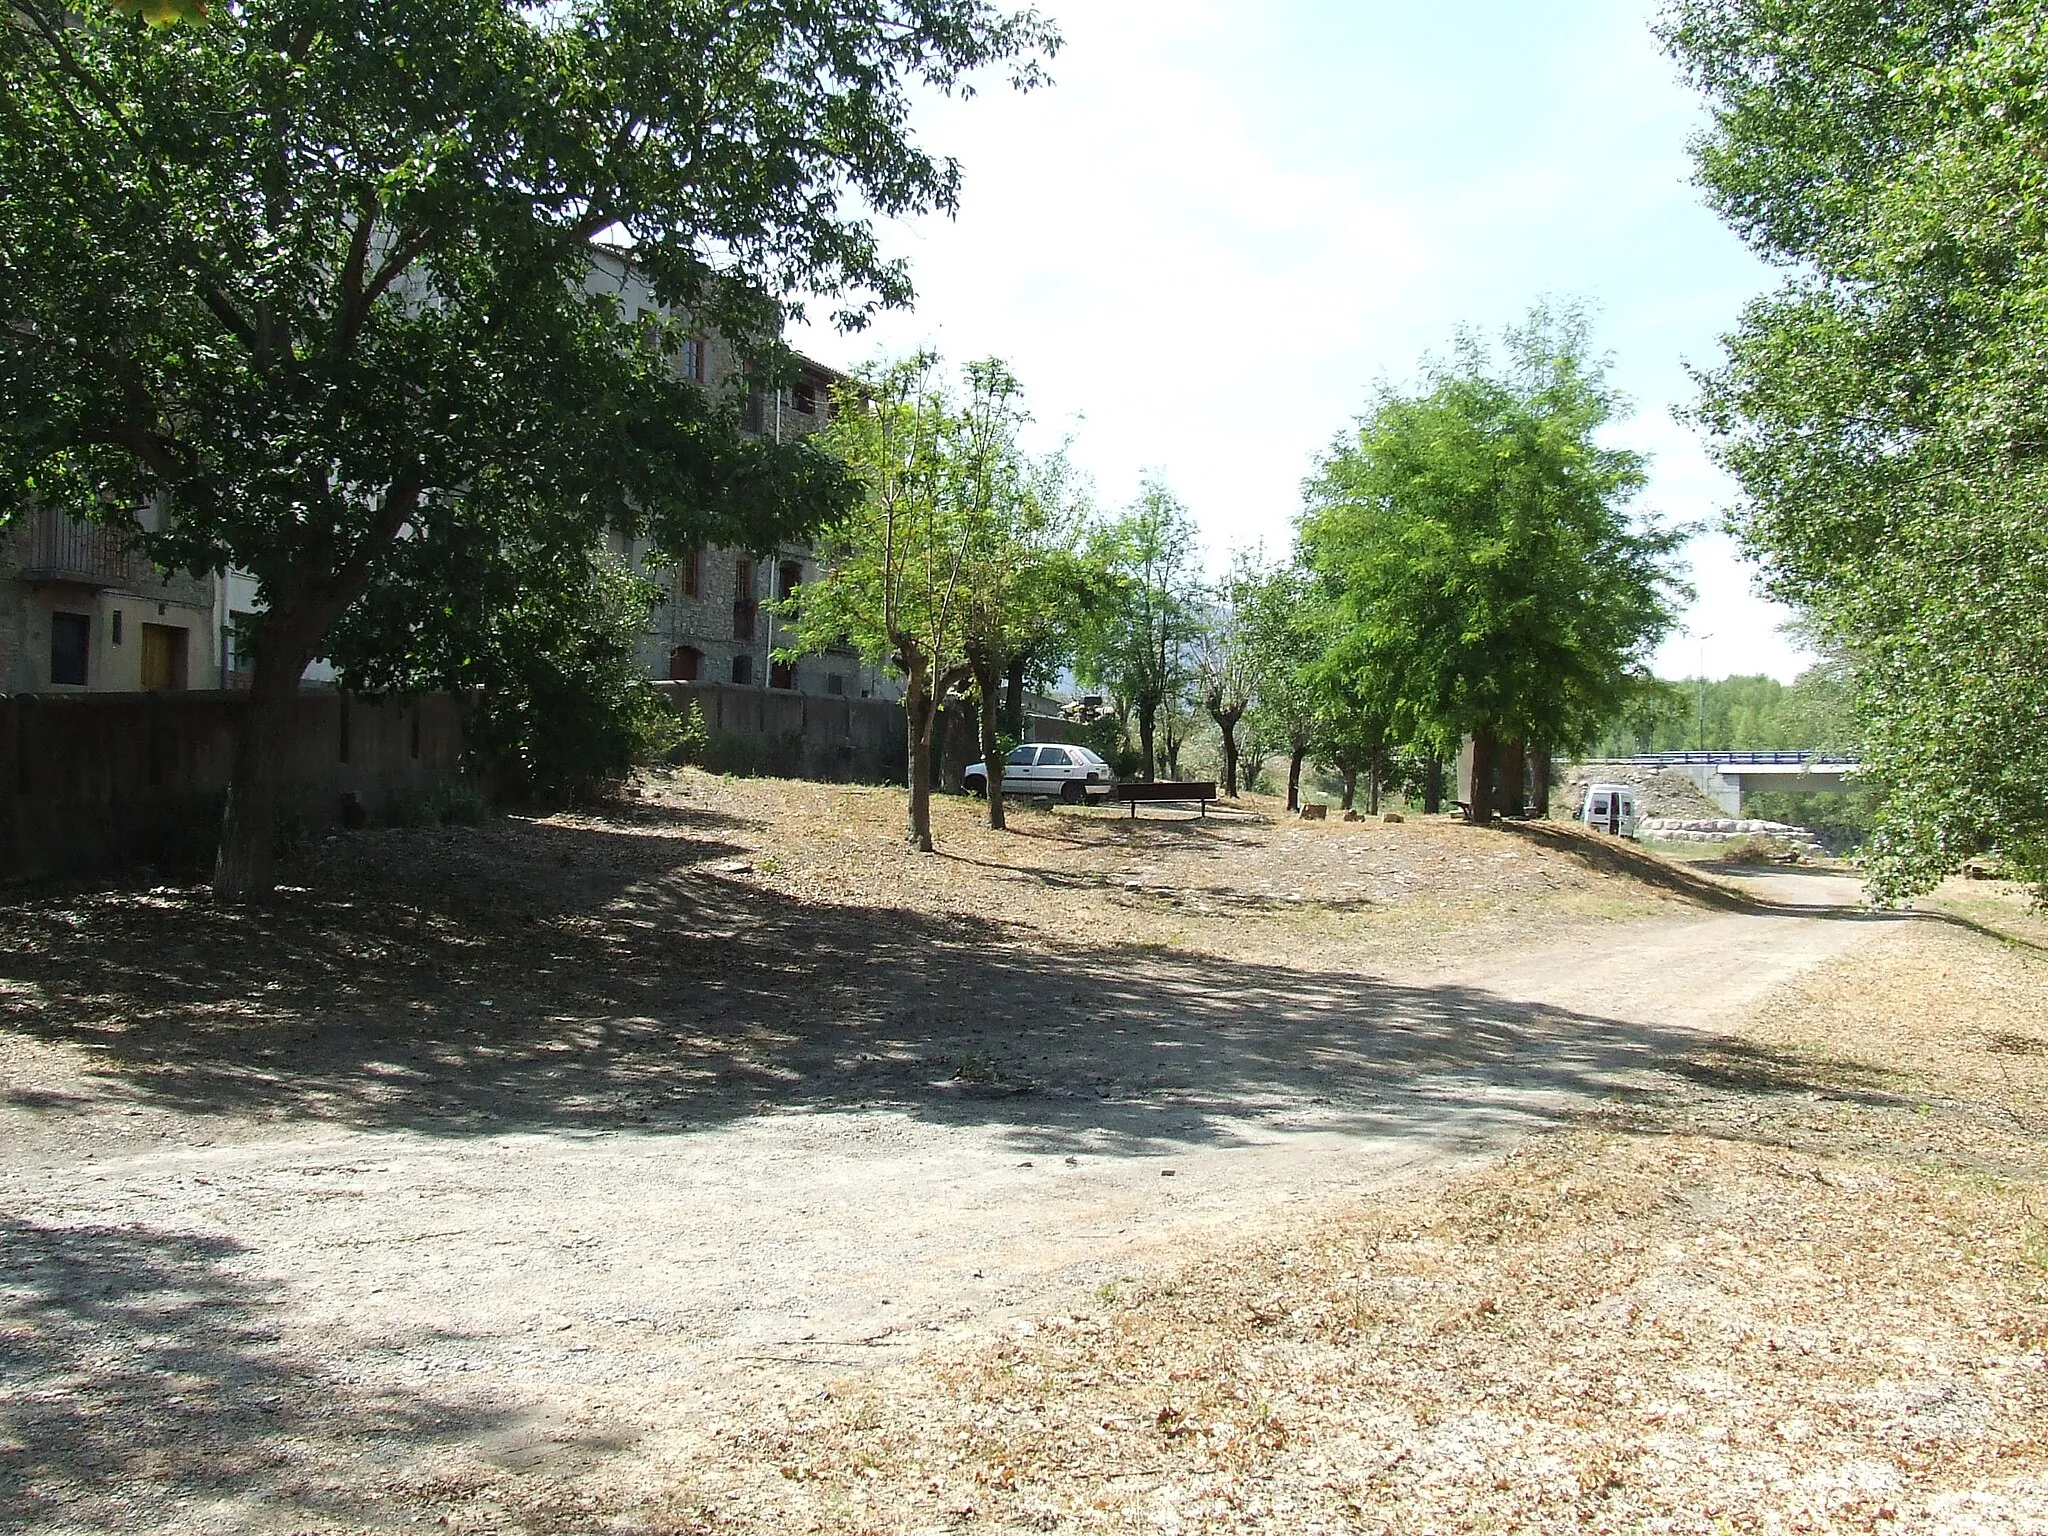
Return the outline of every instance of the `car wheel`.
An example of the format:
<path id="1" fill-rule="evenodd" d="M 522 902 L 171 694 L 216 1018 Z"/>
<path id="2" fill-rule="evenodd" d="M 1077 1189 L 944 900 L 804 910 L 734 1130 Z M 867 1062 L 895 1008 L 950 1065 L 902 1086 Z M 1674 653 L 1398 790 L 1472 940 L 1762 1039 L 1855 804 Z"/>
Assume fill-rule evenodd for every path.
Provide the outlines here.
<path id="1" fill-rule="evenodd" d="M 966 787 L 969 793 L 978 798 L 987 798 L 987 779 L 978 776 L 966 779 Z"/>
<path id="2" fill-rule="evenodd" d="M 1060 791 L 1060 799 L 1063 803 L 1070 804 L 1080 803 L 1085 798 L 1085 788 L 1079 781 L 1070 780 L 1063 784 Z"/>

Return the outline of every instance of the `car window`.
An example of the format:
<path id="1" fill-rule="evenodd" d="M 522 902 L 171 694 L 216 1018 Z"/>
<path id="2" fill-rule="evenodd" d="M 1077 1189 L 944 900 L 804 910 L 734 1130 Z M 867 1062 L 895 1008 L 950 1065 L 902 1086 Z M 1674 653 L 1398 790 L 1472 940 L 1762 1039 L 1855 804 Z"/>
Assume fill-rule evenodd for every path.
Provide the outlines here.
<path id="1" fill-rule="evenodd" d="M 1031 766 L 1034 760 L 1035 747 L 1026 745 L 1017 747 L 1007 756 L 1006 763 L 1010 766 Z"/>
<path id="2" fill-rule="evenodd" d="M 1096 767 L 1107 767 L 1106 761 L 1090 749 L 1082 748 L 1072 748 L 1073 755 L 1086 765 Z"/>
<path id="3" fill-rule="evenodd" d="M 1072 760 L 1065 749 L 1057 747 L 1042 748 L 1039 760 L 1039 766 L 1069 766 Z"/>

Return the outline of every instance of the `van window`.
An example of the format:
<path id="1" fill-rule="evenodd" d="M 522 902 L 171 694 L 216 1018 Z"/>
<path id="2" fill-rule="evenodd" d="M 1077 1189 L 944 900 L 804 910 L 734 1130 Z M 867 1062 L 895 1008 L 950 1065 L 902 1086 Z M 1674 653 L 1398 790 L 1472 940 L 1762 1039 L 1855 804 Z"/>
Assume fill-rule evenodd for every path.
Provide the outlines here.
<path id="1" fill-rule="evenodd" d="M 1594 814 L 1605 814 L 1608 809 L 1608 801 L 1606 797 L 1594 797 L 1592 804 L 1592 810 Z"/>

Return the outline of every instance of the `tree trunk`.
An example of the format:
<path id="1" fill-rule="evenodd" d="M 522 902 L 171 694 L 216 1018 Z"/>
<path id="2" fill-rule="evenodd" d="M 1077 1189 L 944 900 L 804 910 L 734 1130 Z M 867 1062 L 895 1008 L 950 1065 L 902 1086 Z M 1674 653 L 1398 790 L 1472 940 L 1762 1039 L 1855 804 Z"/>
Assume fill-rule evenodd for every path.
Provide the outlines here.
<path id="1" fill-rule="evenodd" d="M 252 684 L 237 722 L 230 783 L 222 820 L 213 884 L 216 899 L 237 904 L 267 897 L 274 885 L 274 861 L 278 816 L 291 770 L 300 677 L 308 659 L 286 644 L 263 644 L 260 631 Z M 282 623 L 264 626 L 274 635 L 283 630 Z"/>
<path id="2" fill-rule="evenodd" d="M 1219 725 L 1222 747 L 1222 777 L 1224 794 L 1230 798 L 1239 798 L 1238 783 L 1239 751 L 1235 734 L 1242 710 L 1211 712 Z"/>
<path id="3" fill-rule="evenodd" d="M 1550 814 L 1551 770 L 1551 757 L 1548 748 L 1536 748 L 1531 751 L 1531 772 L 1535 813 L 1538 819 L 1547 820 Z"/>
<path id="4" fill-rule="evenodd" d="M 1380 794 L 1382 774 L 1382 748 L 1376 745 L 1371 750 L 1368 768 L 1368 814 L 1375 815 L 1380 814 Z"/>
<path id="5" fill-rule="evenodd" d="M 1489 728 L 1474 733 L 1472 740 L 1472 763 L 1470 795 L 1467 802 L 1466 819 L 1471 825 L 1490 826 L 1494 815 L 1495 774 L 1498 765 L 1499 745 L 1495 732 Z"/>
<path id="6" fill-rule="evenodd" d="M 1141 701 L 1138 707 L 1141 757 L 1143 761 L 1142 772 L 1145 782 L 1156 781 L 1156 716 L 1158 705 Z"/>
<path id="7" fill-rule="evenodd" d="M 931 788 L 931 740 L 936 713 L 930 696 L 926 671 L 920 667 L 908 671 L 904 701 L 908 738 L 908 770 L 909 786 L 907 842 L 911 850 L 928 853 L 933 851 L 930 810 Z"/>
<path id="8" fill-rule="evenodd" d="M 995 830 L 1006 830 L 1003 788 L 1004 755 L 998 728 L 999 699 L 998 686 L 999 670 L 991 660 L 975 662 L 974 676 L 979 699 L 980 744 L 983 762 L 989 827 Z"/>
<path id="9" fill-rule="evenodd" d="M 1308 751 L 1307 742 L 1296 739 L 1290 742 L 1290 759 L 1287 792 L 1287 811 L 1298 812 L 1300 808 L 1300 782 L 1303 765 Z"/>
<path id="10" fill-rule="evenodd" d="M 1424 793 L 1424 814 L 1435 815 L 1441 812 L 1443 793 L 1443 765 L 1440 759 L 1432 757 L 1426 766 Z"/>
<path id="11" fill-rule="evenodd" d="M 1249 756 L 1240 759 L 1240 780 L 1243 791 L 1247 793 L 1251 792 L 1262 760 L 1256 756 Z"/>
<path id="12" fill-rule="evenodd" d="M 946 689 L 946 699 L 936 705 L 935 735 L 939 742 L 934 792 L 943 794 L 964 793 L 965 771 L 979 749 L 978 711 L 972 703 Z M 934 684 L 932 691 L 936 699 L 942 691 Z"/>
<path id="13" fill-rule="evenodd" d="M 1347 766 L 1342 769 L 1343 788 L 1340 809 L 1347 812 L 1354 807 L 1355 794 L 1358 771 L 1355 767 Z"/>
<path id="14" fill-rule="evenodd" d="M 1021 653 L 1010 658 L 1005 696 L 1003 730 L 1012 740 L 1021 741 L 1024 735 L 1025 705 L 1025 692 L 1027 657 Z"/>
<path id="15" fill-rule="evenodd" d="M 1497 797 L 1501 812 L 1510 818 L 1521 819 L 1527 815 L 1527 751 L 1523 738 L 1516 736 L 1504 744 Z"/>

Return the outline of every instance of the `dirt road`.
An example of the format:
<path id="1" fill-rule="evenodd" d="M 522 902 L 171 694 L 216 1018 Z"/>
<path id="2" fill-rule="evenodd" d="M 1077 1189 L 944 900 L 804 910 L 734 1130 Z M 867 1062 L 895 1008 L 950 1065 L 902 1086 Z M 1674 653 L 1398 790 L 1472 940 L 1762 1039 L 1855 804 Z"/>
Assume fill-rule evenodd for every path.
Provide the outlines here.
<path id="1" fill-rule="evenodd" d="M 572 1047 L 517 1064 L 334 1046 L 360 1082 L 447 1101 L 445 1114 L 378 1115 L 374 1094 L 330 1115 L 284 1112 L 262 1094 L 193 1106 L 94 1064 L 92 1035 L 9 1037 L 0 1288 L 0 1523 L 47 1530 L 380 1528 L 420 1517 L 450 1492 L 502 1481 L 599 1488 L 646 1476 L 752 1402 L 787 1399 L 1171 1259 L 1219 1233 L 1252 1231 L 1315 1204 L 1488 1155 L 1597 1096 L 1653 1091 L 1698 1032 L 1873 932 L 1849 882 L 1786 875 L 1756 882 L 1761 910 L 1687 912 L 1518 949 L 1477 943 L 1461 959 L 1373 976 L 1132 946 L 1065 960 L 1027 945 L 999 946 L 973 971 L 910 968 L 879 1007 L 845 974 L 805 983 L 830 1030 L 732 1013 L 714 1046 L 667 1017 L 609 1016 L 575 1037 L 632 1090 L 583 1115 L 466 1114 L 462 1095 L 486 1076 L 591 1102 L 591 1070 Z M 662 1050 L 665 1076 L 619 1068 L 642 1035 Z"/>

